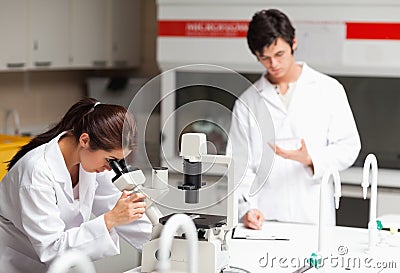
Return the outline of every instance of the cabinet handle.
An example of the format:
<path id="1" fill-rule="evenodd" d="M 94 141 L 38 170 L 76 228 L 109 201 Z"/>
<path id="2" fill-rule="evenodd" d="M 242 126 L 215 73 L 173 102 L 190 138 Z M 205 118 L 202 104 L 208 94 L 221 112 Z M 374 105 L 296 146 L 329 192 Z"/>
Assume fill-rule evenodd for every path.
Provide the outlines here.
<path id="1" fill-rule="evenodd" d="M 19 63 L 7 63 L 7 67 L 10 68 L 21 68 L 25 66 L 25 63 L 23 62 Z"/>
<path id="2" fill-rule="evenodd" d="M 50 61 L 38 61 L 34 62 L 34 65 L 38 67 L 47 67 L 51 66 L 52 62 Z"/>
<path id="3" fill-rule="evenodd" d="M 107 62 L 108 61 L 102 60 L 96 60 L 92 62 L 94 64 L 92 65 L 98 67 L 102 67 L 106 66 Z"/>
<path id="4" fill-rule="evenodd" d="M 121 67 L 126 67 L 128 64 L 129 63 L 125 60 L 118 60 L 114 61 L 114 66 Z"/>

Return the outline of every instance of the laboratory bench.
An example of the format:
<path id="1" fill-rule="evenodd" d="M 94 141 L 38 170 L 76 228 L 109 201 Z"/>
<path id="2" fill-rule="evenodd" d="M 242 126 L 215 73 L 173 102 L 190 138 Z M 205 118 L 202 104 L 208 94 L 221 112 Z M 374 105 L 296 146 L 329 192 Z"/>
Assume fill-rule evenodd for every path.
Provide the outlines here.
<path id="1" fill-rule="evenodd" d="M 317 253 L 318 247 L 318 225 L 312 225 L 276 222 L 265 222 L 263 230 L 270 234 L 278 237 L 283 237 L 289 240 L 232 239 L 229 246 L 230 252 L 230 266 L 241 268 L 253 273 L 272 272 L 293 272 L 304 265 L 313 253 Z M 311 273 L 314 272 L 330 272 L 334 273 L 339 272 L 380 272 L 387 273 L 400 271 L 400 234 L 391 234 L 387 231 L 380 231 L 379 236 L 381 239 L 381 243 L 371 251 L 368 251 L 368 229 L 345 227 L 336 226 L 338 227 L 325 227 L 329 230 L 326 237 L 326 244 L 321 253 L 323 260 L 323 265 L 319 270 L 311 269 L 305 272 Z M 124 273 L 134 273 L 141 272 L 140 267 L 133 269 Z"/>

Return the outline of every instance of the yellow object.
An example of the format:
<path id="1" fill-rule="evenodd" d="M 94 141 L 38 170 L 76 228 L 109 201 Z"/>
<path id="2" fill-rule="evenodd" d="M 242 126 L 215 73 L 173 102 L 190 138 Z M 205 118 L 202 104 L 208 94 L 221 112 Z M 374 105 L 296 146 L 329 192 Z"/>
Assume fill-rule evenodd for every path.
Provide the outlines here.
<path id="1" fill-rule="evenodd" d="M 397 233 L 398 232 L 398 228 L 396 227 L 391 227 L 390 229 L 390 233 L 393 234 Z"/>
<path id="2" fill-rule="evenodd" d="M 17 136 L 11 135 L 0 135 L 0 180 L 4 177 L 7 171 L 7 165 L 8 165 L 7 161 L 11 160 L 11 159 L 16 153 L 20 148 L 22 146 L 28 143 L 31 139 L 30 137 Z"/>

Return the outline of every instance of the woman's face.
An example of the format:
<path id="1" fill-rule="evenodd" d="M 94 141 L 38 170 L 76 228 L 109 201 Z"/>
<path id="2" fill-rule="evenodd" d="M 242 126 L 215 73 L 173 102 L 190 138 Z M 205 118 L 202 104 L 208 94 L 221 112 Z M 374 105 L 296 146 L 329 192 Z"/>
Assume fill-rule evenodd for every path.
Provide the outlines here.
<path id="1" fill-rule="evenodd" d="M 94 172 L 98 173 L 102 172 L 106 170 L 112 170 L 108 162 L 110 160 L 119 160 L 124 158 L 124 153 L 122 148 L 110 151 L 100 150 L 95 151 L 91 150 L 89 144 L 90 140 L 88 134 L 82 134 L 80 138 L 80 147 L 81 147 L 79 156 L 81 165 L 84 170 L 88 172 Z"/>
<path id="2" fill-rule="evenodd" d="M 84 151 L 81 155 L 81 164 L 84 170 L 88 172 L 94 172 L 98 173 L 102 172 L 106 170 L 111 170 L 111 168 L 108 162 L 110 160 L 119 160 L 125 157 L 124 156 L 122 149 L 120 150 L 113 150 L 109 152 L 102 150 L 92 151 L 88 150 Z"/>

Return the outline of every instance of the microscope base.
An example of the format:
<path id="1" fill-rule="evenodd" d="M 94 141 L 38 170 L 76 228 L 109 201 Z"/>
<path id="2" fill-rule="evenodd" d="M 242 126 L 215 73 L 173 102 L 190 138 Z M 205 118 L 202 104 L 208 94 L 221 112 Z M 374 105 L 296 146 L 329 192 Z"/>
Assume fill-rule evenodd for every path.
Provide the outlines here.
<path id="1" fill-rule="evenodd" d="M 199 266 L 198 273 L 218 273 L 228 266 L 229 260 L 229 255 L 228 251 L 221 251 L 221 243 L 218 239 L 214 241 L 199 241 L 199 251 L 198 262 Z M 184 239 L 175 238 L 172 243 L 171 256 L 171 272 L 188 272 L 188 242 Z M 156 272 L 158 260 L 156 258 L 159 243 L 159 239 L 155 239 L 143 245 L 142 254 L 142 261 L 141 272 L 151 273 L 152 272 Z"/>

